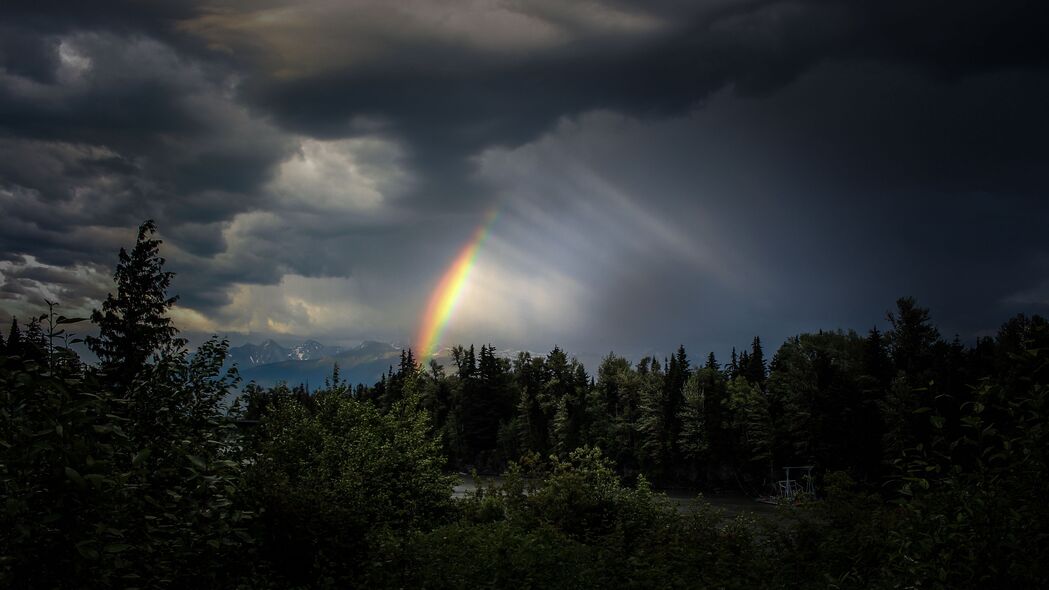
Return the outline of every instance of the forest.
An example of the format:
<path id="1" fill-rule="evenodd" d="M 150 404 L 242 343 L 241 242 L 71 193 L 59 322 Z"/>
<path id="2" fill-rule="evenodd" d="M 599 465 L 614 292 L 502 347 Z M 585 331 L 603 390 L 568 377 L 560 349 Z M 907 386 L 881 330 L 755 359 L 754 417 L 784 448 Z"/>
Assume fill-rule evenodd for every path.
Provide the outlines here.
<path id="1" fill-rule="evenodd" d="M 0 344 L 0 584 L 8 588 L 954 588 L 1037 587 L 1049 581 L 1049 472 L 1049 322 L 1038 316 L 1016 316 L 970 346 L 941 336 L 929 311 L 907 296 L 894 302 L 885 332 L 821 331 L 796 335 L 768 354 L 758 336 L 728 359 L 691 355 L 682 346 L 670 357 L 630 361 L 611 352 L 592 373 L 558 346 L 545 355 L 498 356 L 490 344 L 454 347 L 452 367 L 418 363 L 410 350 L 374 385 L 346 383 L 337 372 L 312 392 L 297 383 L 266 388 L 240 382 L 236 370 L 222 369 L 229 343 L 216 337 L 191 351 L 167 314 L 175 301 L 152 221 L 145 223 L 131 251 L 121 250 L 114 277 L 116 289 L 89 318 L 63 317 L 53 302 L 41 316 L 14 322 Z M 815 492 L 783 502 L 774 518 L 727 517 L 702 501 L 702 494 L 729 489 L 752 497 L 772 494 L 784 466 L 812 465 Z M 457 499 L 450 495 L 457 471 L 502 475 L 499 482 Z M 692 490 L 700 496 L 695 510 L 681 512 L 658 490 L 672 487 Z M 72 331 L 82 332 L 98 363 L 84 363 L 73 350 L 80 340 Z"/>

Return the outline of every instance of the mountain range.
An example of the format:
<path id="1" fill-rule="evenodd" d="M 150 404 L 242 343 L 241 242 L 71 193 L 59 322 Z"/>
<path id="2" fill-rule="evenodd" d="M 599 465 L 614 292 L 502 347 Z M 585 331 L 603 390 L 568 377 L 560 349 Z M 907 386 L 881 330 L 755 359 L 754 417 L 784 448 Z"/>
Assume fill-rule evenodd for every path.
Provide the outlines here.
<path id="1" fill-rule="evenodd" d="M 294 346 L 286 347 L 273 340 L 269 339 L 259 344 L 249 343 L 228 349 L 226 367 L 236 365 L 242 378 L 242 383 L 256 382 L 259 386 L 268 387 L 284 382 L 290 386 L 306 384 L 312 389 L 323 385 L 325 379 L 330 378 L 335 364 L 339 365 L 340 377 L 352 386 L 361 383 L 373 386 L 391 366 L 396 367 L 399 363 L 402 348 L 385 342 L 367 341 L 352 347 L 328 346 L 311 339 Z M 434 357 L 447 370 L 454 366 L 450 348 L 442 348 Z M 596 367 L 602 356 L 590 355 L 580 359 L 589 367 Z M 497 356 L 514 359 L 520 351 L 505 349 L 495 351 Z"/>
<path id="2" fill-rule="evenodd" d="M 254 344 L 250 343 L 237 347 L 230 348 L 228 356 L 231 362 L 235 362 L 241 369 L 290 360 L 306 361 L 335 356 L 342 352 L 343 348 L 338 346 L 332 347 L 326 346 L 314 340 L 308 340 L 299 345 L 288 348 L 282 346 L 270 338 L 261 344 Z"/>
<path id="3" fill-rule="evenodd" d="M 313 387 L 321 385 L 326 378 L 330 378 L 335 364 L 339 364 L 340 376 L 352 385 L 364 383 L 372 386 L 391 365 L 398 365 L 401 349 L 385 342 L 366 341 L 355 347 L 326 346 L 314 340 L 308 340 L 296 346 L 285 347 L 271 339 L 259 344 L 250 343 L 228 349 L 226 366 L 236 365 L 245 384 L 252 381 L 266 388 L 283 381 L 290 385 L 309 384 Z"/>

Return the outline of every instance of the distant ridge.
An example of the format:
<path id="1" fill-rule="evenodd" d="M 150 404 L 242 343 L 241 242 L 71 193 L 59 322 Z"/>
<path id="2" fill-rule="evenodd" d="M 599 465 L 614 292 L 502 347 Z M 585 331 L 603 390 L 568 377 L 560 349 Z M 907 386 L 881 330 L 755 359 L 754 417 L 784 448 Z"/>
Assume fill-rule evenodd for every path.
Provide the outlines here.
<path id="1" fill-rule="evenodd" d="M 247 344 L 229 349 L 228 357 L 231 363 L 236 363 L 241 369 L 290 360 L 307 361 L 336 355 L 344 350 L 340 347 L 332 347 L 326 346 L 314 340 L 308 340 L 294 347 L 285 348 L 270 338 L 260 344 Z"/>
<path id="2" fill-rule="evenodd" d="M 226 366 L 237 366 L 244 383 L 253 381 L 262 386 L 272 386 L 283 381 L 292 386 L 304 383 L 318 386 L 331 376 L 334 365 L 338 362 L 341 377 L 353 386 L 360 382 L 372 386 L 390 366 L 398 363 L 401 349 L 387 343 L 372 341 L 366 341 L 352 348 L 324 345 L 314 340 L 308 340 L 296 346 L 285 347 L 270 339 L 258 344 L 250 343 L 230 348 L 227 357 Z"/>
<path id="3" fill-rule="evenodd" d="M 294 346 L 285 347 L 270 338 L 258 344 L 250 343 L 228 349 L 226 367 L 237 365 L 244 384 L 254 381 L 261 386 L 268 387 L 284 382 L 291 386 L 308 383 L 312 389 L 323 385 L 325 378 L 330 378 L 334 365 L 338 363 L 341 377 L 351 385 L 362 383 L 369 386 L 374 385 L 389 368 L 398 366 L 402 348 L 389 343 L 369 340 L 352 347 L 328 346 L 311 339 Z M 441 347 L 435 355 L 437 362 L 447 370 L 454 367 L 451 347 Z M 502 349 L 495 352 L 496 356 L 513 360 L 522 351 Z M 422 368 L 427 371 L 429 363 L 425 362 Z M 533 356 L 544 354 L 531 352 Z"/>

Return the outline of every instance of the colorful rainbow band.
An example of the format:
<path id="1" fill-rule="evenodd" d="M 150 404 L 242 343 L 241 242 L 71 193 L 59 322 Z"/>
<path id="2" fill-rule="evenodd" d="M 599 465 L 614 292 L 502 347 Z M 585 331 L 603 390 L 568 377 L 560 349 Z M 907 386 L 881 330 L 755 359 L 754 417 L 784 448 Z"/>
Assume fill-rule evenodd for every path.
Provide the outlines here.
<path id="1" fill-rule="evenodd" d="M 435 354 L 445 328 L 454 311 L 475 262 L 477 254 L 497 216 L 497 211 L 493 208 L 486 213 L 484 220 L 474 231 L 471 238 L 461 250 L 438 282 L 427 303 L 415 342 L 414 355 L 418 361 L 424 363 Z"/>

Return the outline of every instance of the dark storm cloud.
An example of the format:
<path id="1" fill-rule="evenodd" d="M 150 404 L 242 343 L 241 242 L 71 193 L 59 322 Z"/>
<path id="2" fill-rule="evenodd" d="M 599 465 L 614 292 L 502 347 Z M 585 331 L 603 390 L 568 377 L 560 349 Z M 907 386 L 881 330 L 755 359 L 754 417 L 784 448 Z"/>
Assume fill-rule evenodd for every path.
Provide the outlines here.
<path id="1" fill-rule="evenodd" d="M 201 235 L 204 228 L 221 229 L 214 224 L 259 205 L 258 188 L 268 179 L 270 168 L 291 150 L 281 133 L 254 121 L 225 97 L 224 74 L 179 56 L 172 48 L 145 37 L 125 37 L 95 32 L 72 32 L 53 42 L 59 55 L 55 72 L 39 81 L 9 71 L 0 72 L 0 181 L 12 201 L 5 209 L 2 246 L 10 252 L 32 243 L 48 263 L 94 260 L 92 248 L 41 248 L 67 237 L 76 227 L 93 226 L 129 228 L 150 217 L 162 219 L 167 228 L 191 222 L 196 229 L 187 234 L 190 250 L 200 250 L 221 238 Z M 42 239 L 29 239 L 33 233 L 55 234 Z"/>
<path id="2" fill-rule="evenodd" d="M 9 25 L 0 25 L 0 66 L 9 72 L 41 82 L 52 82 L 59 60 L 57 42 L 53 39 L 41 36 L 37 31 Z"/>
<path id="3" fill-rule="evenodd" d="M 106 32 L 124 36 L 143 35 L 167 41 L 176 39 L 172 25 L 181 20 L 191 18 L 201 10 L 196 2 L 169 2 L 165 0 L 96 0 L 88 3 L 64 0 L 8 0 L 2 8 L 6 24 L 13 30 L 21 32 L 26 39 L 37 38 L 31 48 L 23 45 L 16 54 L 18 60 L 32 59 L 36 60 L 45 59 L 55 65 L 56 36 L 85 31 Z M 183 38 L 178 41 L 183 50 L 189 51 L 196 46 L 191 40 Z M 42 72 L 38 79 L 50 81 L 53 71 Z"/>
<path id="4" fill-rule="evenodd" d="M 390 121 L 392 130 L 406 137 L 418 154 L 417 165 L 439 175 L 445 166 L 451 178 L 462 177 L 462 159 L 491 144 L 518 144 L 533 138 L 560 117 L 595 109 L 608 109 L 644 116 L 681 114 L 716 90 L 730 84 L 742 95 L 764 95 L 783 86 L 817 63 L 838 59 L 885 60 L 923 69 L 928 74 L 951 80 L 1003 67 L 1044 67 L 1049 61 L 1049 38 L 1038 29 L 1047 12 L 1036 3 L 880 2 L 741 2 L 716 4 L 705 9 L 664 8 L 655 12 L 666 21 L 658 34 L 581 36 L 563 47 L 501 57 L 450 41 L 406 38 L 373 61 L 341 67 L 336 59 L 316 73 L 287 79 L 268 74 L 265 56 L 245 83 L 241 95 L 252 105 L 276 116 L 285 126 L 316 136 L 351 134 L 355 116 L 374 117 Z M 322 35 L 316 42 L 333 43 Z"/>
<path id="5" fill-rule="evenodd" d="M 1044 67 L 1049 59 L 1049 39 L 1037 29 L 1046 11 L 1036 2 L 740 2 L 709 2 L 697 8 L 684 8 L 678 3 L 654 3 L 642 9 L 631 3 L 607 3 L 629 14 L 651 15 L 660 25 L 642 32 L 587 31 L 548 2 L 512 4 L 512 11 L 565 31 L 566 41 L 519 52 L 489 51 L 449 38 L 391 31 L 379 36 L 377 54 L 345 65 L 338 54 L 354 50 L 352 31 L 390 28 L 389 17 L 380 11 L 349 8 L 338 12 L 338 2 L 318 5 L 336 11 L 335 25 L 325 9 L 307 13 L 304 24 L 318 32 L 295 39 L 305 52 L 312 44 L 325 48 L 303 53 L 316 58 L 316 63 L 299 63 L 302 72 L 279 71 L 267 40 L 280 34 L 280 24 L 254 32 L 243 24 L 258 11 L 276 8 L 278 3 L 222 2 L 217 9 L 203 4 L 155 2 L 47 3 L 14 2 L 5 8 L 20 34 L 7 37 L 8 70 L 51 81 L 58 65 L 56 36 L 86 30 L 122 34 L 98 60 L 94 90 L 50 105 L 3 96 L 5 126 L 17 135 L 105 143 L 138 140 L 153 133 L 208 134 L 219 118 L 199 117 L 183 97 L 203 80 L 189 80 L 171 64 L 152 63 L 154 76 L 127 75 L 145 64 L 127 62 L 125 41 L 137 34 L 150 36 L 196 57 L 206 44 L 219 46 L 209 54 L 219 71 L 209 73 L 213 81 L 233 67 L 245 81 L 237 90 L 240 98 L 290 129 L 316 137 L 337 137 L 359 133 L 358 117 L 386 120 L 390 130 L 406 138 L 416 154 L 415 166 L 443 182 L 454 183 L 470 175 L 466 158 L 492 144 L 518 144 L 537 136 L 559 117 L 601 108 L 642 115 L 680 114 L 727 83 L 743 94 L 770 93 L 821 61 L 845 58 L 879 59 L 917 66 L 950 79 L 1001 67 Z M 164 178 L 178 194 L 204 188 L 251 191 L 265 175 L 274 155 L 217 148 L 185 161 L 160 163 L 148 176 Z M 224 19 L 203 30 L 193 24 L 216 14 Z"/>
<path id="6" fill-rule="evenodd" d="M 693 307 L 738 307 L 731 320 L 754 332 L 792 306 L 812 320 L 814 293 L 832 293 L 851 304 L 815 306 L 846 323 L 904 290 L 929 297 L 959 318 L 963 309 L 1042 297 L 1049 247 L 1037 221 L 1048 215 L 1045 136 L 1049 133 L 1049 37 L 1041 30 L 1048 10 L 1035 2 L 774 1 L 652 2 L 479 2 L 458 10 L 454 3 L 311 2 L 5 2 L 0 9 L 0 255 L 4 296 L 25 299 L 91 272 L 82 302 L 98 294 L 98 269 L 108 267 L 142 218 L 159 220 L 185 305 L 209 315 L 233 301 L 232 284 L 277 285 L 286 277 L 384 276 L 386 290 L 410 291 L 430 282 L 476 221 L 472 213 L 498 198 L 515 198 L 516 184 L 540 186 L 547 169 L 515 177 L 511 161 L 494 177 L 478 173 L 478 163 L 491 149 L 527 147 L 549 135 L 563 142 L 557 125 L 607 110 L 656 129 L 633 131 L 639 142 L 620 154 L 579 158 L 660 216 L 650 227 L 698 203 L 720 221 L 704 232 L 697 264 L 723 282 L 697 295 L 696 280 L 666 259 L 644 264 L 662 248 L 688 250 L 683 240 L 645 242 L 647 234 L 608 243 L 587 234 L 587 208 L 572 209 L 581 239 L 559 229 L 537 251 L 563 240 L 583 249 L 602 243 L 619 256 L 620 282 L 595 306 L 594 339 L 643 333 L 641 320 L 620 321 L 621 333 L 597 333 L 604 318 L 621 316 L 660 295 L 680 317 L 700 317 Z M 577 186 L 548 162 L 560 203 L 524 195 L 555 210 L 576 197 L 558 186 Z M 663 322 L 645 338 L 674 338 L 675 322 Z M 969 272 L 977 285 L 954 298 L 936 284 L 958 289 Z M 705 105 L 716 103 L 721 123 L 702 117 Z M 725 323 L 713 337 L 719 343 L 736 333 Z M 338 163 L 352 162 L 356 175 L 338 176 Z M 972 331 L 990 321 L 982 317 L 957 328 Z M 339 144 L 347 138 L 373 138 L 378 144 Z M 741 299 L 739 284 L 751 288 L 753 300 Z M 676 232 L 689 234 L 679 215 Z"/>
<path id="7" fill-rule="evenodd" d="M 1046 311 L 1045 284 L 1049 238 L 1043 228 L 1049 209 L 1044 162 L 1049 160 L 1049 122 L 1038 105 L 1049 101 L 1049 86 L 1043 73 L 1016 69 L 988 72 L 947 84 L 916 71 L 868 61 L 860 64 L 833 62 L 818 66 L 772 97 L 741 99 L 723 91 L 685 117 L 641 124 L 610 117 L 585 118 L 504 159 L 524 163 L 504 184 L 538 187 L 543 207 L 568 220 L 557 232 L 572 235 L 585 224 L 603 251 L 618 246 L 615 264 L 598 265 L 596 256 L 586 256 L 594 281 L 608 296 L 594 302 L 593 322 L 578 334 L 605 333 L 604 341 L 624 350 L 638 342 L 683 341 L 725 352 L 733 344 L 745 344 L 746 334 L 758 333 L 775 343 L 799 330 L 844 326 L 864 330 L 881 321 L 897 296 L 911 293 L 931 308 L 947 334 L 971 338 L 1018 311 Z M 693 237 L 698 252 L 706 245 L 742 288 L 716 281 L 717 273 L 695 271 L 680 257 L 625 250 L 618 232 L 603 230 L 595 214 L 567 215 L 564 204 L 582 201 L 587 189 L 573 184 L 572 168 L 592 171 L 618 190 L 636 196 L 646 211 L 662 212 L 672 227 Z M 564 241 L 552 242 L 546 259 L 565 259 Z M 639 224 L 622 221 L 620 230 L 637 234 Z M 613 204 L 600 202 L 589 209 L 607 212 Z M 510 194 L 517 200 L 529 199 L 518 191 Z"/>

